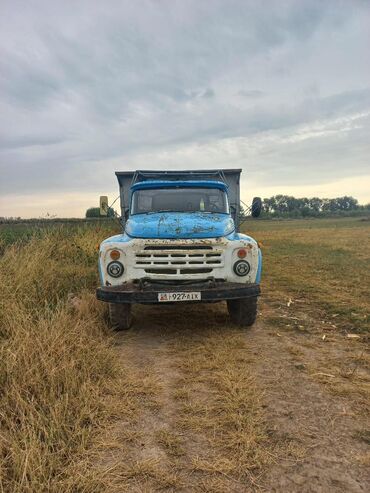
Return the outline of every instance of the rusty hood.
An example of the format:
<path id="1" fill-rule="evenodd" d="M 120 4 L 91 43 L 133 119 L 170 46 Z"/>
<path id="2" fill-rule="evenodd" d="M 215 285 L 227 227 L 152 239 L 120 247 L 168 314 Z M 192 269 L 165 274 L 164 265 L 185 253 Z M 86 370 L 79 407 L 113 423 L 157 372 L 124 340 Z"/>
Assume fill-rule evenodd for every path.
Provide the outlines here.
<path id="1" fill-rule="evenodd" d="M 226 236 L 233 232 L 235 228 L 234 223 L 230 215 L 226 214 L 197 212 L 193 213 L 164 212 L 160 213 L 136 214 L 131 216 L 126 223 L 125 231 L 129 236 L 137 238 L 174 239 L 213 238 Z"/>

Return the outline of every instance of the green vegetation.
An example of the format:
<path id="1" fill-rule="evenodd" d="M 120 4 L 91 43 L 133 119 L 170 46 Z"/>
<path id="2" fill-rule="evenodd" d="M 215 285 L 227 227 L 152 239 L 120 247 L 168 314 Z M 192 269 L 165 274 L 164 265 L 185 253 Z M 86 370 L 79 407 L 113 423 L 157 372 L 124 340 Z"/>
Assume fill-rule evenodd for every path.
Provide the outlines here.
<path id="1" fill-rule="evenodd" d="M 99 207 L 92 207 L 88 209 L 87 208 L 85 215 L 86 218 L 91 218 L 110 217 L 115 217 L 115 212 L 113 208 L 109 207 L 108 208 L 107 212 L 107 216 L 101 216 Z"/>
<path id="2" fill-rule="evenodd" d="M 345 196 L 331 199 L 314 197 L 312 198 L 296 198 L 292 196 L 284 195 L 276 195 L 272 197 L 263 199 L 263 217 L 318 217 L 350 215 L 370 213 L 370 204 L 363 206 L 359 205 L 357 199 L 350 196 Z"/>

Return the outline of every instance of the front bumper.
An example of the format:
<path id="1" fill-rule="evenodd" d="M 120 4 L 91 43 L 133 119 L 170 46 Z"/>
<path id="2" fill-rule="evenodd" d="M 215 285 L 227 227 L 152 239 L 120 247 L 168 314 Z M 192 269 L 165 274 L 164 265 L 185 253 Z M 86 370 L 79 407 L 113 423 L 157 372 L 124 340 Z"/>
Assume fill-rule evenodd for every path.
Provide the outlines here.
<path id="1" fill-rule="evenodd" d="M 158 303 L 158 293 L 169 292 L 201 291 L 201 302 L 208 302 L 255 297 L 260 295 L 260 286 L 257 284 L 246 284 L 227 282 L 204 282 L 202 283 L 196 283 L 181 285 L 166 285 L 154 283 L 128 283 L 118 286 L 101 287 L 97 288 L 96 295 L 98 300 L 111 303 L 142 303 L 153 304 Z"/>

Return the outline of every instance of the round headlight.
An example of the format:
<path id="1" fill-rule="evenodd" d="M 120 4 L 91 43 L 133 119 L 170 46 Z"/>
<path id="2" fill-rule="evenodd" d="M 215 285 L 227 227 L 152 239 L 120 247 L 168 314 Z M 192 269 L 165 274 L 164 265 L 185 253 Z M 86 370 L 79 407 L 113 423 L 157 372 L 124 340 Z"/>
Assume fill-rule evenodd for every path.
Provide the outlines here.
<path id="1" fill-rule="evenodd" d="M 121 263 L 117 261 L 113 261 L 108 264 L 107 269 L 108 274 L 112 277 L 116 278 L 121 277 L 124 271 L 124 267 Z"/>
<path id="2" fill-rule="evenodd" d="M 236 275 L 241 276 L 246 276 L 250 271 L 250 266 L 249 262 L 243 260 L 239 260 L 241 261 L 238 261 L 234 264 L 233 269 Z"/>

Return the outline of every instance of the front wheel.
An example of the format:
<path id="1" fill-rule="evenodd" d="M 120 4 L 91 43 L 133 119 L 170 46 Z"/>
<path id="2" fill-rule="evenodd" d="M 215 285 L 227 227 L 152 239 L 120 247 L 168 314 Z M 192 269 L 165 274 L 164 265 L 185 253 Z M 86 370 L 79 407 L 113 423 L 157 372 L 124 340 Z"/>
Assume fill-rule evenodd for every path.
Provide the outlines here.
<path id="1" fill-rule="evenodd" d="M 127 330 L 130 328 L 132 321 L 131 308 L 131 304 L 127 303 L 109 303 L 109 319 L 111 328 L 116 331 L 120 331 Z"/>
<path id="2" fill-rule="evenodd" d="M 227 306 L 231 321 L 235 324 L 240 326 L 247 327 L 252 326 L 256 320 L 257 314 L 257 297 L 253 297 L 251 298 L 247 298 L 232 300 L 227 300 Z"/>

